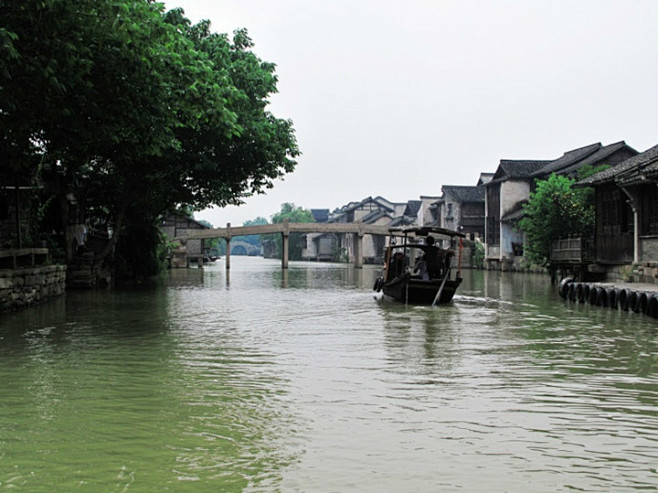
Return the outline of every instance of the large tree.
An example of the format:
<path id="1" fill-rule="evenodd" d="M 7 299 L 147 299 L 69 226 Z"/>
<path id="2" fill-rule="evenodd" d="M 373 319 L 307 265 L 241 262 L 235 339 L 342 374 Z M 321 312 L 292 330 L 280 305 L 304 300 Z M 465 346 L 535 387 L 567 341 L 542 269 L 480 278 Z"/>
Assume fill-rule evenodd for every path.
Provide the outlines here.
<path id="1" fill-rule="evenodd" d="M 260 61 L 251 50 L 252 44 L 245 31 L 238 31 L 231 42 L 226 35 L 210 34 L 208 21 L 193 27 L 180 10 L 164 13 L 162 5 L 146 0 L 0 0 L 0 160 L 0 180 L 5 183 L 40 180 L 59 205 L 59 225 L 47 224 L 62 229 L 72 221 L 68 216 L 73 196 L 85 214 L 114 233 L 101 257 L 114 251 L 119 240 L 125 239 L 123 248 L 154 247 L 150 242 L 132 243 L 126 233 L 152 228 L 159 213 L 178 206 L 197 210 L 207 206 L 239 203 L 244 197 L 271 187 L 274 179 L 293 170 L 298 152 L 291 122 L 274 118 L 266 109 L 268 95 L 276 90 L 275 66 Z"/>

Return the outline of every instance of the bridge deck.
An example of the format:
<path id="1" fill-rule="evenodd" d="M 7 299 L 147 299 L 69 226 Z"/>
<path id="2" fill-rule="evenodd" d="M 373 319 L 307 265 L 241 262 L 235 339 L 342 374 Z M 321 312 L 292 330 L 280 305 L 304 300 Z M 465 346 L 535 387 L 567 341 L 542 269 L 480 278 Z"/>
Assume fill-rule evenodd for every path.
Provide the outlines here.
<path id="1" fill-rule="evenodd" d="M 180 237 L 176 239 L 198 239 L 221 238 L 229 239 L 236 236 L 258 235 L 263 234 L 280 233 L 285 235 L 292 232 L 309 233 L 351 233 L 361 235 L 367 234 L 376 235 L 389 235 L 389 226 L 373 225 L 358 223 L 294 223 L 284 222 L 283 223 L 249 226 L 232 227 L 228 224 L 226 228 L 219 228 L 191 231 L 188 235 Z"/>
<path id="2" fill-rule="evenodd" d="M 219 228 L 189 231 L 187 235 L 174 238 L 178 240 L 224 238 L 229 243 L 233 237 L 240 236 L 257 235 L 279 233 L 283 235 L 282 266 L 285 270 L 288 266 L 289 242 L 288 238 L 291 232 L 308 233 L 322 233 L 355 234 L 355 268 L 362 268 L 362 240 L 364 235 L 389 235 L 389 226 L 371 225 L 360 223 L 292 223 L 285 221 L 281 223 L 249 226 L 231 227 L 229 223 L 226 228 Z M 225 258 L 226 269 L 230 269 L 230 245 Z"/>

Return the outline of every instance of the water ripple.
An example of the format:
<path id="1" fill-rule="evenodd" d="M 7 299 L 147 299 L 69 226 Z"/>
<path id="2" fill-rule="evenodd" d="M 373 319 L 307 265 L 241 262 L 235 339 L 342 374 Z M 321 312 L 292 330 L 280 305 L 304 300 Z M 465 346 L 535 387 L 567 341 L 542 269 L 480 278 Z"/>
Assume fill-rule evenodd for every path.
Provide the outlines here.
<path id="1" fill-rule="evenodd" d="M 585 307 L 559 299 L 544 276 L 466 271 L 463 288 L 452 304 L 433 308 L 406 306 L 374 299 L 371 289 L 378 269 L 309 263 L 294 264 L 284 273 L 275 261 L 234 258 L 234 269 L 227 274 L 220 264 L 207 269 L 173 272 L 158 285 L 105 293 L 73 293 L 64 300 L 0 319 L 0 489 L 19 486 L 27 490 L 205 491 L 630 491 L 658 488 L 654 455 L 658 440 L 658 337 L 654 321 L 636 314 Z"/>

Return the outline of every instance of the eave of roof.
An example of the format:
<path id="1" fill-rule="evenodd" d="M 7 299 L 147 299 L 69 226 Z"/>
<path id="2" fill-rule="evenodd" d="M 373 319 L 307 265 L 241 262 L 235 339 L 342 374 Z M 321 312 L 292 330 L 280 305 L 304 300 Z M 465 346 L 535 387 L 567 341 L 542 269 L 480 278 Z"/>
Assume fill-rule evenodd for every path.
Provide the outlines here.
<path id="1" fill-rule="evenodd" d="M 492 180 L 483 185 L 486 187 L 498 183 L 512 179 L 528 179 L 532 173 L 536 172 L 551 161 L 543 160 L 501 160 Z"/>
<path id="2" fill-rule="evenodd" d="M 602 147 L 602 143 L 594 143 L 580 148 L 565 152 L 561 157 L 548 163 L 543 167 L 532 174 L 533 178 L 549 175 L 551 173 L 557 172 L 572 165 L 577 162 L 581 161 L 594 153 Z"/>
<path id="3" fill-rule="evenodd" d="M 502 217 L 501 218 L 501 222 L 512 222 L 521 219 L 525 214 L 524 208 L 520 208 L 507 214 Z"/>
<path id="4" fill-rule="evenodd" d="M 616 143 L 605 146 L 583 160 L 571 165 L 560 170 L 560 174 L 567 175 L 575 174 L 579 169 L 587 165 L 594 166 L 605 164 L 606 159 L 616 152 L 626 147 L 632 152 L 636 153 L 638 152 L 626 145 L 625 141 L 621 141 Z"/>
<path id="5" fill-rule="evenodd" d="M 462 186 L 444 185 L 442 188 L 444 195 L 448 194 L 455 198 L 458 201 L 464 203 L 476 203 L 485 201 L 485 191 L 483 187 L 473 186 Z"/>
<path id="6" fill-rule="evenodd" d="M 651 148 L 628 159 L 617 165 L 590 176 L 576 183 L 575 186 L 580 187 L 598 185 L 617 180 L 623 180 L 623 175 L 631 173 L 637 169 L 638 173 L 641 169 L 657 161 L 658 161 L 658 145 Z"/>

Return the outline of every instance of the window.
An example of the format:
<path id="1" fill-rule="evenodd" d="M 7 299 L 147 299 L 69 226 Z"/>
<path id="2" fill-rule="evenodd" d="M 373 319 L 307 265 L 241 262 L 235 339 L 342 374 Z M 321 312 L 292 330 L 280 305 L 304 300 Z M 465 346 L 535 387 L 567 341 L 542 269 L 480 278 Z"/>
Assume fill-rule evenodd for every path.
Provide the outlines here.
<path id="1" fill-rule="evenodd" d="M 658 235 L 658 190 L 656 189 L 656 185 L 646 185 L 641 187 L 640 191 L 641 215 L 641 224 L 640 233 L 643 235 Z"/>

